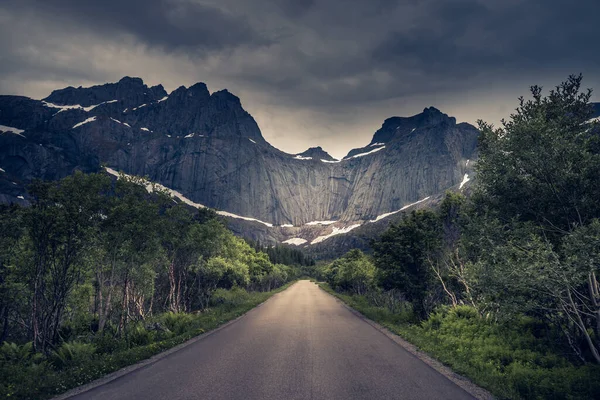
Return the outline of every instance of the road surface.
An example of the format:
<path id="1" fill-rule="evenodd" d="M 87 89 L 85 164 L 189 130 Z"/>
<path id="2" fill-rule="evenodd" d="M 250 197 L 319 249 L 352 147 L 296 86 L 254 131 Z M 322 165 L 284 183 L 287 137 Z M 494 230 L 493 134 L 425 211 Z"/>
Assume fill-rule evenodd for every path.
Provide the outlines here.
<path id="1" fill-rule="evenodd" d="M 167 399 L 171 400 L 198 399 L 248 400 L 337 399 L 473 399 L 469 394 L 439 373 L 405 350 L 382 333 L 355 315 L 331 296 L 309 281 L 300 281 L 232 324 L 152 364 L 75 397 L 77 399 L 123 399 L 134 400 Z"/>

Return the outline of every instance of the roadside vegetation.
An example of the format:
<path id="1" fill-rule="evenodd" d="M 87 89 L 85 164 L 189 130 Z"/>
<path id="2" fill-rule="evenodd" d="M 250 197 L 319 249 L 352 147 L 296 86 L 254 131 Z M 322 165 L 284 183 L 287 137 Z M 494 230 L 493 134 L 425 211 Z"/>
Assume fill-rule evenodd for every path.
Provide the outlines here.
<path id="1" fill-rule="evenodd" d="M 292 266 L 272 262 L 269 255 L 233 235 L 213 211 L 207 209 L 191 210 L 157 188 L 146 190 L 147 182 L 139 178 L 122 176 L 115 181 L 105 174 L 77 173 L 57 182 L 34 182 L 29 189 L 34 201 L 30 207 L 0 206 L 0 398 L 37 399 L 50 397 L 168 349 L 242 314 L 265 300 L 297 277 L 299 264 Z M 288 251 L 268 249 L 282 260 L 300 259 L 298 255 Z"/>
<path id="2" fill-rule="evenodd" d="M 589 92 L 580 91 L 581 76 L 571 78 L 544 97 L 540 87 L 532 87 L 532 100 L 522 99 L 515 113 L 497 129 L 480 121 L 481 132 L 476 182 L 468 199 L 457 193 L 448 193 L 438 209 L 414 211 L 372 243 L 373 252 L 370 256 L 354 250 L 332 263 L 313 268 L 313 276 L 328 283 L 322 285 L 368 317 L 386 326 L 500 398 L 515 399 L 583 399 L 600 398 L 600 151 L 600 125 L 590 120 L 593 111 Z"/>

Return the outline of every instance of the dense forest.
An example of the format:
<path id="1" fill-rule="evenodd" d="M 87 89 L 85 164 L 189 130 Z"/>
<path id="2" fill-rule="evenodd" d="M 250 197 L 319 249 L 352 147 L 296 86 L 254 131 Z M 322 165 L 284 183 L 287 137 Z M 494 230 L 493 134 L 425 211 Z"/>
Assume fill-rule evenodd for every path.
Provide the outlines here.
<path id="1" fill-rule="evenodd" d="M 372 243 L 373 254 L 368 256 L 355 249 L 334 262 L 315 268 L 315 275 L 324 280 L 347 301 L 370 317 L 383 323 L 502 398 L 600 398 L 600 263 L 600 125 L 592 120 L 591 91 L 581 92 L 581 76 L 574 76 L 543 97 L 541 87 L 532 87 L 532 99 L 521 99 L 515 113 L 499 129 L 480 121 L 480 139 L 476 183 L 469 197 L 449 192 L 437 209 L 411 212 Z"/>
<path id="2" fill-rule="evenodd" d="M 299 267 L 301 271 L 305 267 L 311 267 L 315 265 L 315 260 L 311 257 L 305 254 L 303 250 L 295 248 L 290 245 L 263 245 L 258 241 L 254 241 L 247 239 L 246 241 L 258 252 L 264 252 L 268 255 L 271 262 L 277 264 L 281 264 Z M 308 268 L 309 271 L 313 269 Z"/>
<path id="3" fill-rule="evenodd" d="M 30 207 L 0 206 L 0 343 L 0 397 L 44 397 L 81 383 L 178 343 L 248 309 L 267 298 L 260 293 L 271 291 L 296 278 L 297 268 L 270 261 L 268 253 L 258 251 L 229 231 L 214 211 L 207 209 L 193 209 L 179 203 L 164 192 L 140 178 L 122 176 L 116 181 L 106 174 L 77 173 L 57 182 L 35 181 L 29 189 L 33 201 Z M 280 250 L 271 252 L 276 259 L 305 261 L 296 254 Z"/>

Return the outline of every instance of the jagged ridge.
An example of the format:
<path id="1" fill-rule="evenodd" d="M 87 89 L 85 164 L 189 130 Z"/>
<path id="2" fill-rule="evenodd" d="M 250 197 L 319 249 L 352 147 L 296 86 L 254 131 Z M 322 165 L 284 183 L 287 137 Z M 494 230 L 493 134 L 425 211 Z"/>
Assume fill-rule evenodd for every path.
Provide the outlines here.
<path id="1" fill-rule="evenodd" d="M 86 88 L 68 88 L 56 91 L 43 101 L 11 96 L 0 96 L 0 124 L 24 130 L 23 135 L 0 134 L 0 176 L 0 201 L 19 201 L 18 196 L 24 195 L 23 185 L 33 178 L 57 179 L 79 169 L 86 171 L 98 170 L 101 163 L 130 174 L 141 175 L 182 193 L 195 202 L 277 225 L 303 226 L 310 221 L 340 221 L 341 226 L 368 220 L 459 184 L 469 169 L 466 160 L 476 158 L 477 129 L 467 124 L 456 124 L 456 120 L 431 107 L 412 117 L 387 119 L 373 137 L 368 147 L 352 150 L 342 161 L 337 161 L 319 147 L 312 148 L 298 155 L 290 155 L 276 149 L 265 141 L 255 121 L 243 108 L 239 98 L 225 90 L 210 93 L 205 84 L 199 83 L 189 88 L 181 87 L 167 95 L 162 86 L 147 87 L 140 78 L 126 78 L 118 82 Z M 289 232 L 278 236 L 278 240 L 298 234 L 292 227 Z"/>

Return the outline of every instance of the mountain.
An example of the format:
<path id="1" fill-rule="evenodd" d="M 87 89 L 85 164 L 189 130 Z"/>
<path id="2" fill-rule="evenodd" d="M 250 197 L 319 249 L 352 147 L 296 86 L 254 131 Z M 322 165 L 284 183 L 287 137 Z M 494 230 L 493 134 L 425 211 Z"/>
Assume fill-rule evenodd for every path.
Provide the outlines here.
<path id="1" fill-rule="evenodd" d="M 78 170 L 89 172 L 98 171 L 104 165 L 116 171 L 142 176 L 176 191 L 191 204 L 199 204 L 222 210 L 221 214 L 232 218 L 230 224 L 238 233 L 263 242 L 285 242 L 297 245 L 322 243 L 335 236 L 382 219 L 406 206 L 454 187 L 458 189 L 472 176 L 472 161 L 476 158 L 477 129 L 431 107 L 412 117 L 394 117 L 386 120 L 367 146 L 351 150 L 342 160 L 336 160 L 318 146 L 299 154 L 288 154 L 273 147 L 264 139 L 256 122 L 243 108 L 239 98 L 225 90 L 210 93 L 205 83 L 198 83 L 188 88 L 182 86 L 168 94 L 161 85 L 149 87 L 139 78 L 124 77 L 119 82 L 85 88 L 67 88 L 55 91 L 42 101 L 16 96 L 0 96 L 0 172 L 0 201 L 27 203 L 26 184 L 35 178 L 58 179 Z"/>
<path id="2" fill-rule="evenodd" d="M 296 154 L 295 159 L 305 159 L 303 160 L 312 159 L 324 161 L 339 161 L 330 155 L 320 147 L 312 147 L 301 153 Z"/>

